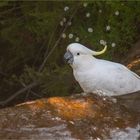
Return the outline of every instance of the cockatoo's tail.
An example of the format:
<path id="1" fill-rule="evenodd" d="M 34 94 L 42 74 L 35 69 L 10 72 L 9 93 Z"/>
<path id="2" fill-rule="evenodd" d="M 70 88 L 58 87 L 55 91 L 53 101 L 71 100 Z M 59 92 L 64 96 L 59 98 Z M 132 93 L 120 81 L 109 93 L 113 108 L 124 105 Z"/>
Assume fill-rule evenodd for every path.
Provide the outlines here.
<path id="1" fill-rule="evenodd" d="M 95 58 L 94 56 L 102 54 L 106 51 L 107 47 L 106 45 L 103 50 L 98 52 L 92 50 L 78 43 L 73 43 L 69 45 L 68 44 L 67 51 L 64 56 L 65 60 L 71 65 L 75 79 L 76 79 L 84 91 L 84 92 L 97 93 L 99 91 L 103 93 L 108 96 L 114 96 L 126 94 L 138 91 L 140 91 L 140 77 L 136 74 L 128 69 L 128 68 L 122 65 L 121 64 Z"/>

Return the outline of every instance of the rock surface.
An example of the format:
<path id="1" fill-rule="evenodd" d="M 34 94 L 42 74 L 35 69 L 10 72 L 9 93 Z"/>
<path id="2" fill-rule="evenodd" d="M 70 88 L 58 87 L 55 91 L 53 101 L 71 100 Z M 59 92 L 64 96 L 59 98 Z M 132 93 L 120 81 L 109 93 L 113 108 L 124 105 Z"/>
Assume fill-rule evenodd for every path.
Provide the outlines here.
<path id="1" fill-rule="evenodd" d="M 140 75 L 140 39 L 128 52 L 125 57 L 122 61 L 123 64 L 127 65 L 128 68 Z"/>
<path id="2" fill-rule="evenodd" d="M 118 103 L 113 103 L 112 99 L 108 99 L 104 97 L 93 96 L 89 95 L 85 96 L 79 95 L 75 95 L 71 97 L 54 97 L 47 99 L 43 99 L 30 102 L 23 103 L 18 105 L 14 107 L 2 109 L 0 111 L 0 140 L 6 139 L 23 140 L 31 139 L 29 140 L 39 140 L 37 139 L 44 140 L 93 140 L 91 139 L 98 140 L 102 139 L 115 140 L 136 140 L 140 138 L 139 132 L 140 128 L 139 124 L 140 122 L 140 114 L 137 112 L 128 109 Z"/>

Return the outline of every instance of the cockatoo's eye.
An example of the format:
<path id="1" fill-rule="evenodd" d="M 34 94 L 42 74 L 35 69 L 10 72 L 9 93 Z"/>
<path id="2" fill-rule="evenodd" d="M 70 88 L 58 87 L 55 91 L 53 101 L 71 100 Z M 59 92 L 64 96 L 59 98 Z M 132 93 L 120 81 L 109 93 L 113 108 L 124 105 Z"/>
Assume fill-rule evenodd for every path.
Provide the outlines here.
<path id="1" fill-rule="evenodd" d="M 80 55 L 80 53 L 77 53 L 77 55 Z"/>

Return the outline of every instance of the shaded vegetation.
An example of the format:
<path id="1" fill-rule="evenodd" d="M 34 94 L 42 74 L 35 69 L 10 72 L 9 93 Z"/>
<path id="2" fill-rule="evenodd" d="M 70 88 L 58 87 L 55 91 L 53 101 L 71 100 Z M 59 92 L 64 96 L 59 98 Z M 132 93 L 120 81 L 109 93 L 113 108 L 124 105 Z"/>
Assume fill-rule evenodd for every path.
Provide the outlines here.
<path id="1" fill-rule="evenodd" d="M 125 1 L 119 1 L 115 2 L 107 1 L 100 2 L 96 1 L 92 2 L 55 2 L 57 1 L 51 2 L 39 2 L 15 1 L 11 2 L 5 1 L 1 1 L 0 4 L 0 76 L 1 79 L 0 84 L 0 99 L 2 100 L 6 99 L 18 90 L 35 81 L 40 81 L 41 84 L 37 86 L 25 93 L 20 94 L 15 101 L 32 99 L 47 96 L 47 97 L 54 96 L 61 96 L 80 91 L 80 88 L 74 80 L 72 74 L 72 72 L 68 66 L 64 65 L 63 56 L 66 47 L 69 43 L 78 41 L 95 50 L 99 50 L 102 49 L 102 41 L 106 42 L 108 46 L 108 52 L 101 56 L 103 58 L 111 60 L 119 61 L 133 45 L 138 40 L 140 29 L 139 25 L 140 21 L 139 14 L 140 16 L 140 2 L 136 1 L 127 2 Z"/>

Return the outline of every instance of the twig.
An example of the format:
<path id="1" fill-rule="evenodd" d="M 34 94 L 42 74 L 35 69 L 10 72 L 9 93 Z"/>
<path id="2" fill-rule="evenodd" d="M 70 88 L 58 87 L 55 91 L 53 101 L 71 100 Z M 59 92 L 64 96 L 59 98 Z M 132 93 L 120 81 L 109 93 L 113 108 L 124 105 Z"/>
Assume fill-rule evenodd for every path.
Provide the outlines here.
<path id="1" fill-rule="evenodd" d="M 19 95 L 24 92 L 27 91 L 27 90 L 32 88 L 38 85 L 40 83 L 34 82 L 32 83 L 24 88 L 23 88 L 15 93 L 7 99 L 4 101 L 0 101 L 0 105 L 4 105 L 3 106 L 5 105 Z"/>
<path id="2" fill-rule="evenodd" d="M 6 77 L 7 76 L 9 75 L 5 73 L 1 71 L 0 70 L 0 74 Z"/>
<path id="3" fill-rule="evenodd" d="M 43 97 L 31 90 L 33 89 L 30 89 L 30 91 L 29 89 L 27 94 L 29 94 L 29 92 L 30 92 L 34 95 L 38 97 Z M 20 81 L 21 85 L 26 88 L 27 86 L 24 82 Z"/>
<path id="4" fill-rule="evenodd" d="M 70 22 L 76 13 L 78 9 L 77 7 L 76 9 L 70 18 L 62 32 L 58 39 L 54 45 L 52 49 L 49 53 L 45 58 L 39 69 L 39 71 L 40 73 L 43 69 L 49 57 L 57 46 L 58 46 L 59 42 L 60 42 L 62 33 L 64 33 L 66 30 L 68 26 L 68 22 Z"/>
<path id="5" fill-rule="evenodd" d="M 24 6 L 13 7 L 10 9 L 8 9 L 4 11 L 0 12 L 0 16 L 4 14 L 10 13 L 11 15 L 11 11 L 12 13 L 15 9 L 16 10 L 23 8 L 28 7 L 28 5 L 24 5 Z"/>
<path id="6" fill-rule="evenodd" d="M 22 8 L 20 7 L 13 7 L 10 9 L 8 9 L 5 11 L 0 12 L 0 16 L 3 14 L 10 13 L 15 10 Z"/>
<path id="7" fill-rule="evenodd" d="M 58 26 L 59 25 L 57 25 L 51 35 L 50 39 L 49 40 L 48 47 L 47 47 L 45 52 L 44 55 L 45 53 L 44 58 L 45 58 L 49 48 L 54 35 L 54 33 L 55 33 Z M 45 40 L 41 48 L 40 49 L 38 54 L 35 60 L 34 61 L 33 66 L 35 64 L 39 57 L 41 53 L 41 52 L 45 46 L 46 44 L 46 40 Z"/>

